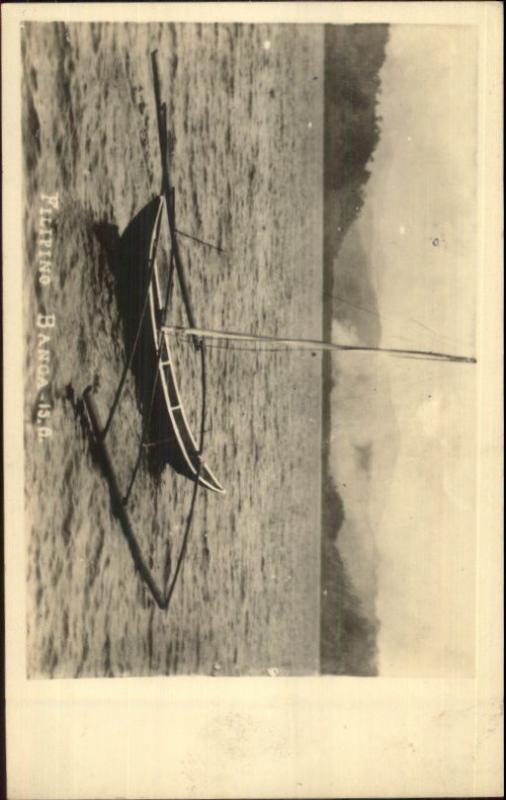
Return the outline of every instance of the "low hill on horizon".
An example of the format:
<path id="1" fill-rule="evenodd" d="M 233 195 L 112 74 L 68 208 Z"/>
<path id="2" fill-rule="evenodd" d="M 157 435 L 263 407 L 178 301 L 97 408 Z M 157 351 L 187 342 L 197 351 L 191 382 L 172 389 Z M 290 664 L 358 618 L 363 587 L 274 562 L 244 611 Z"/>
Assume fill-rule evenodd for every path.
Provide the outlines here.
<path id="1" fill-rule="evenodd" d="M 320 660 L 322 673 L 357 675 L 377 675 L 377 637 L 379 625 L 375 610 L 377 554 L 374 539 L 374 520 L 368 517 L 363 496 L 369 489 L 370 470 L 383 466 L 377 452 L 373 429 L 368 425 L 371 407 L 376 404 L 391 421 L 388 432 L 394 435 L 395 425 L 387 386 L 381 385 L 363 362 L 345 362 L 337 369 L 328 354 L 323 360 L 322 452 L 322 583 Z M 365 212 L 368 224 L 373 225 L 372 213 L 364 205 L 369 169 L 380 134 L 380 120 L 377 114 L 377 98 L 381 88 L 380 71 L 384 61 L 389 32 L 385 25 L 359 25 L 355 26 L 326 26 L 325 35 L 324 306 L 324 336 L 335 339 L 335 326 L 339 327 L 339 339 L 375 346 L 380 342 L 381 328 L 367 233 L 358 223 Z"/>

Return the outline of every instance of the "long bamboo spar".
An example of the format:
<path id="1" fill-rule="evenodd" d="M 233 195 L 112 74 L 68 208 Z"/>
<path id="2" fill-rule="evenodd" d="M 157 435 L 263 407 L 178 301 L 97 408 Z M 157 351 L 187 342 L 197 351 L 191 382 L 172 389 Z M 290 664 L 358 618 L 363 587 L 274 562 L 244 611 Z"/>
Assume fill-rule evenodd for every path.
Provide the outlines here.
<path id="1" fill-rule="evenodd" d="M 229 332 L 191 327 L 186 328 L 181 326 L 162 326 L 167 333 L 193 338 L 207 338 L 223 340 L 275 343 L 299 349 L 334 351 L 378 352 L 401 356 L 431 359 L 445 361 L 453 363 L 468 363 L 473 364 L 477 363 L 476 358 L 432 351 L 428 351 L 356 345 L 348 345 L 309 339 L 278 338 L 278 337 L 249 334 L 240 332 Z"/>

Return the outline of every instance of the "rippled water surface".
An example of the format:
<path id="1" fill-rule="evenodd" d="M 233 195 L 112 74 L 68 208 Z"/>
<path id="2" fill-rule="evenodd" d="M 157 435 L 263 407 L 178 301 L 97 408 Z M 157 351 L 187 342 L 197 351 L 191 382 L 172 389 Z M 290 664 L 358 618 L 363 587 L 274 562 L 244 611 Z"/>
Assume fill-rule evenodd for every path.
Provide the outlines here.
<path id="1" fill-rule="evenodd" d="M 121 528 L 112 514 L 108 487 L 93 456 L 80 411 L 82 389 L 94 380 L 99 413 L 105 419 L 126 356 L 113 272 L 115 236 L 160 187 L 160 169 L 149 55 L 157 48 L 169 126 L 174 137 L 173 173 L 179 229 L 221 245 L 224 255 L 182 238 L 181 246 L 197 321 L 204 327 L 317 337 L 321 334 L 321 237 L 322 215 L 323 30 L 316 26 L 31 25 L 23 27 L 23 140 L 25 160 L 25 447 L 28 608 L 28 669 L 31 676 L 76 676 L 190 673 L 251 674 L 274 668 L 287 673 L 314 672 L 319 664 L 320 444 L 321 361 L 309 352 L 259 352 L 244 348 L 207 347 L 206 459 L 226 489 L 224 497 L 199 490 L 188 551 L 169 613 L 158 610 L 136 573 Z M 194 485 L 166 467 L 158 484 L 143 464 L 131 501 L 131 514 L 143 552 L 161 581 L 169 547 L 177 552 Z M 50 336 L 51 439 L 39 443 L 36 428 L 37 313 L 55 313 L 56 325 Z M 109 436 L 119 478 L 124 486 L 135 459 L 140 419 L 130 378 Z M 52 284 L 41 288 L 36 285 L 41 194 L 58 192 L 59 209 L 53 220 Z M 179 344 L 178 357 L 181 391 L 195 427 L 200 420 L 200 366 L 188 345 Z"/>

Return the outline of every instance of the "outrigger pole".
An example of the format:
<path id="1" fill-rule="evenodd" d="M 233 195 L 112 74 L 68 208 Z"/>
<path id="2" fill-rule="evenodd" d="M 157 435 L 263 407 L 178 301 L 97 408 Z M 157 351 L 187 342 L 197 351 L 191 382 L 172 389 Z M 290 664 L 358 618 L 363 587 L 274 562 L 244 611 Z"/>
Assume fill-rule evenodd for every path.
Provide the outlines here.
<path id="1" fill-rule="evenodd" d="M 171 334 L 195 338 L 208 338 L 222 340 L 257 342 L 279 344 L 297 349 L 332 351 L 349 351 L 385 353 L 402 357 L 409 357 L 450 362 L 451 363 L 468 363 L 473 364 L 477 363 L 476 358 L 431 351 L 416 350 L 340 344 L 318 340 L 282 338 L 277 337 L 251 334 L 239 332 L 229 332 L 216 330 L 202 329 L 194 327 L 170 326 L 164 325 L 161 329 Z"/>
<path id="2" fill-rule="evenodd" d="M 162 157 L 162 182 L 161 193 L 165 196 L 168 221 L 172 244 L 174 261 L 182 296 L 189 322 L 191 327 L 196 327 L 195 318 L 186 280 L 177 240 L 175 216 L 174 190 L 170 185 L 168 166 L 166 155 L 167 151 L 167 139 L 166 128 L 163 123 L 166 106 L 162 103 L 157 58 L 157 50 L 151 52 L 152 67 L 159 140 Z M 197 339 L 193 339 L 194 346 L 197 350 L 200 346 Z"/>

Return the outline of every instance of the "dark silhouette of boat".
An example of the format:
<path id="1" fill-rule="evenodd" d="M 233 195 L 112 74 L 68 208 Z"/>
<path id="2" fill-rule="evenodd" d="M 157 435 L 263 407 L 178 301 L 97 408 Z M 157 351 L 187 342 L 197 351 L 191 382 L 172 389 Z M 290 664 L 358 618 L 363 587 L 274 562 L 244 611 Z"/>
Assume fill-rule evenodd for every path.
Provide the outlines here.
<path id="1" fill-rule="evenodd" d="M 120 238 L 116 280 L 118 303 L 123 322 L 127 352 L 134 352 L 131 367 L 135 377 L 137 396 L 146 424 L 145 448 L 149 448 L 151 458 L 171 466 L 179 473 L 212 491 L 223 493 L 223 488 L 206 463 L 202 461 L 196 439 L 190 428 L 178 385 L 171 349 L 171 335 L 162 328 L 171 293 L 164 288 L 168 277 L 160 275 L 162 270 L 170 271 L 169 263 L 159 263 L 158 250 L 161 227 L 166 216 L 166 196 L 162 194 L 147 204 L 131 221 Z M 147 295 L 148 305 L 143 307 Z"/>

